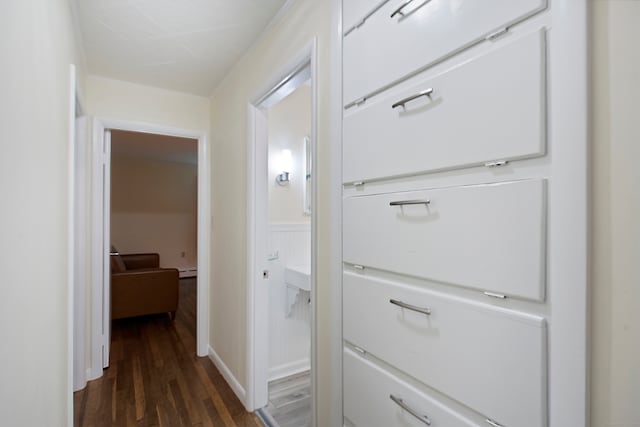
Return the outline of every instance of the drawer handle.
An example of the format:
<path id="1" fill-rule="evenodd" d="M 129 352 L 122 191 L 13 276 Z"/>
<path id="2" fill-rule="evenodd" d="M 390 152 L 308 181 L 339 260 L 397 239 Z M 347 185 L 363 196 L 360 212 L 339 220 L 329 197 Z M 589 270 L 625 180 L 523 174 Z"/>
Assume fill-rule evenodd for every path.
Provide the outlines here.
<path id="1" fill-rule="evenodd" d="M 428 199 L 425 199 L 421 200 L 407 200 L 390 202 L 388 206 L 395 206 L 414 205 L 420 205 L 424 204 L 425 205 L 429 205 L 431 201 Z"/>
<path id="2" fill-rule="evenodd" d="M 427 415 L 421 415 L 415 410 L 406 404 L 402 399 L 397 397 L 390 393 L 390 399 L 403 409 L 420 421 L 427 425 L 431 425 L 431 421 Z"/>
<path id="3" fill-rule="evenodd" d="M 394 11 L 390 16 L 390 18 L 394 18 L 397 15 L 404 16 L 404 12 L 403 14 L 402 10 L 415 0 L 406 0 L 403 4 Z"/>
<path id="4" fill-rule="evenodd" d="M 423 314 L 427 315 L 427 316 L 431 315 L 431 310 L 428 308 L 424 308 L 412 305 L 398 300 L 392 299 L 390 299 L 389 302 L 402 308 L 403 308 Z"/>
<path id="5" fill-rule="evenodd" d="M 394 109 L 401 106 L 405 108 L 405 104 L 409 102 L 424 96 L 431 98 L 431 96 L 433 93 L 433 88 L 428 88 L 416 94 L 412 95 L 397 102 L 392 105 L 391 108 Z"/>

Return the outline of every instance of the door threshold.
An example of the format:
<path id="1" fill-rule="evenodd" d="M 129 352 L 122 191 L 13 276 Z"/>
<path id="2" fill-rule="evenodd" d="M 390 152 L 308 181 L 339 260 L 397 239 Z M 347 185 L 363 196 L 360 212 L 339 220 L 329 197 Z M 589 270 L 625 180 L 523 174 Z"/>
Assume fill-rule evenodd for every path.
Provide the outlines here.
<path id="1" fill-rule="evenodd" d="M 262 408 L 258 410 L 257 409 L 256 413 L 258 417 L 262 422 L 265 427 L 279 427 L 279 424 L 277 422 L 266 409 L 267 408 Z"/>

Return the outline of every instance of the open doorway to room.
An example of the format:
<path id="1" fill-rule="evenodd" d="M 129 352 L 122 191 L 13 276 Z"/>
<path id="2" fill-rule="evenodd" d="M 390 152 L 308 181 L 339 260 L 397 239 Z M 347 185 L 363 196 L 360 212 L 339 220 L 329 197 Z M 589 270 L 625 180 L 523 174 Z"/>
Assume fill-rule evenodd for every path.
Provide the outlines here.
<path id="1" fill-rule="evenodd" d="M 197 356 L 206 356 L 208 347 L 208 312 L 210 221 L 210 187 L 208 157 L 209 147 L 205 132 L 171 128 L 156 125 L 95 118 L 93 123 L 92 206 L 91 225 L 92 229 L 91 352 L 92 379 L 102 376 L 102 368 L 109 366 L 111 337 L 112 312 L 111 263 L 121 261 L 118 269 L 127 269 L 123 259 L 109 255 L 113 252 L 156 252 L 154 266 L 180 268 L 183 276 L 194 276 L 193 260 L 196 259 L 196 305 L 190 317 L 195 317 L 194 343 L 189 345 L 190 353 L 195 349 Z M 114 225 L 126 224 L 124 229 L 116 228 L 113 243 L 111 234 L 112 136 L 116 141 L 114 167 L 126 171 L 122 184 L 115 178 L 116 187 L 124 188 L 128 201 L 115 200 Z M 179 228 L 191 227 L 179 241 L 178 248 L 167 246 L 167 237 L 176 233 L 167 228 L 167 221 L 183 223 Z M 173 168 L 190 170 L 183 178 L 172 178 L 157 165 L 168 158 L 183 165 Z M 197 190 L 197 200 L 181 201 L 185 207 L 179 215 L 166 207 L 176 201 Z M 173 313 L 176 307 L 153 307 L 153 311 Z M 145 234 L 144 243 L 135 242 L 132 236 Z M 138 175 L 142 181 L 134 185 L 126 176 L 132 177 Z M 127 143 L 121 148 L 117 141 L 123 137 Z M 156 214 L 149 217 L 150 206 L 155 206 Z M 136 262 L 134 257 L 134 268 L 147 266 Z M 195 144 L 197 164 L 194 169 L 194 144 Z M 149 231 L 150 225 L 156 223 L 157 230 Z M 113 317 L 131 317 L 126 312 Z M 179 147 L 180 142 L 188 146 L 188 150 Z M 144 161 L 145 165 L 134 165 L 135 161 Z M 171 189 L 161 188 L 164 181 Z M 130 140 L 134 136 L 138 139 L 135 143 Z M 125 301 L 136 300 L 126 297 Z M 193 234 L 194 219 L 196 230 Z"/>
<path id="2" fill-rule="evenodd" d="M 249 106 L 249 192 L 250 198 L 248 230 L 249 248 L 248 272 L 249 276 L 248 301 L 249 348 L 247 401 L 249 408 L 256 409 L 266 425 L 276 427 L 296 426 L 301 427 L 314 425 L 315 397 L 315 278 L 316 252 L 315 247 L 317 224 L 314 212 L 315 200 L 315 78 L 314 43 L 300 57 L 265 94 Z"/>
<path id="3" fill-rule="evenodd" d="M 311 207 L 309 202 L 311 178 L 311 94 L 310 81 L 306 80 L 291 93 L 267 110 L 268 146 L 268 250 L 267 259 L 270 263 L 269 302 L 269 357 L 268 386 L 269 398 L 266 410 L 280 426 L 310 426 L 311 385 L 310 373 L 311 291 L 310 281 L 311 249 Z"/>
<path id="4" fill-rule="evenodd" d="M 109 183 L 105 195 L 109 226 L 105 233 L 110 249 L 109 305 L 110 309 L 109 363 L 123 360 L 122 350 L 129 336 L 160 335 L 172 325 L 178 333 L 180 342 L 192 352 L 196 351 L 197 237 L 198 201 L 198 139 L 150 133 L 114 129 L 109 131 L 110 150 Z"/>
<path id="5" fill-rule="evenodd" d="M 197 227 L 198 164 L 197 140 L 172 136 L 119 130 L 112 130 L 111 135 L 110 237 L 111 255 L 111 313 L 112 317 L 111 352 L 112 362 L 120 357 L 120 349 L 127 335 L 161 334 L 172 319 L 182 342 L 192 353 L 196 351 L 195 337 L 196 333 Z"/>
<path id="6" fill-rule="evenodd" d="M 180 418 L 188 415 L 177 402 L 188 405 L 197 404 L 200 391 L 208 379 L 198 375 L 214 367 L 208 359 L 193 356 L 207 356 L 208 340 L 208 263 L 210 236 L 210 191 L 207 138 L 205 133 L 153 125 L 96 118 L 93 124 L 92 207 L 91 225 L 92 229 L 91 342 L 92 373 L 89 386 L 75 393 L 74 425 L 99 425 L 133 419 L 150 424 L 174 425 Z M 116 281 L 111 266 L 118 257 L 124 266 L 124 274 Z M 146 276 L 166 274 L 170 277 L 157 280 Z M 115 295 L 118 291 L 121 295 L 117 304 Z M 207 408 L 197 407 L 204 414 Z M 116 382 L 119 392 L 115 393 Z"/>

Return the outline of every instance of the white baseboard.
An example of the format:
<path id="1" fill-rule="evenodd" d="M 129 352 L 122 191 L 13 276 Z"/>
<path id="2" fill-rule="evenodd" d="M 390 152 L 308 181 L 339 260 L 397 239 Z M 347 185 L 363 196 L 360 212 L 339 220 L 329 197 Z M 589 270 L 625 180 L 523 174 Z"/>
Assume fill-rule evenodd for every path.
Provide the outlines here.
<path id="1" fill-rule="evenodd" d="M 86 387 L 88 382 L 87 377 L 88 377 L 90 373 L 90 369 L 86 369 L 83 377 L 81 378 L 75 378 L 74 376 L 73 388 L 73 392 L 76 392 L 81 390 L 85 388 Z"/>
<path id="2" fill-rule="evenodd" d="M 214 364 L 218 369 L 226 381 L 234 392 L 245 408 L 247 407 L 246 402 L 246 392 L 245 390 L 226 365 L 213 349 L 211 346 L 208 346 L 208 356 Z"/>
<path id="3" fill-rule="evenodd" d="M 101 366 L 100 366 L 92 368 L 88 368 L 86 371 L 86 378 L 87 382 L 90 381 L 97 379 L 103 376 L 104 370 Z"/>
<path id="4" fill-rule="evenodd" d="M 310 359 L 306 358 L 307 359 L 302 359 L 285 364 L 280 365 L 269 369 L 269 381 L 273 381 L 290 376 L 304 372 L 310 370 Z"/>

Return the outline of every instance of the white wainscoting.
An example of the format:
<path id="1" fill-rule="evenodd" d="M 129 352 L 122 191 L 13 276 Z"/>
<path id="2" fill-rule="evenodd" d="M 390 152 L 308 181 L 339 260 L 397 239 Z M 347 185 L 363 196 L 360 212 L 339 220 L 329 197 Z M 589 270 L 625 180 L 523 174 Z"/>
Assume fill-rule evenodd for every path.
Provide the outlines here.
<path id="1" fill-rule="evenodd" d="M 308 302 L 309 293 L 301 292 L 292 308 L 288 304 L 287 286 L 284 281 L 284 270 L 287 265 L 301 265 L 310 263 L 311 241 L 310 224 L 269 224 L 269 253 L 273 259 L 269 262 L 270 279 L 269 288 L 269 381 L 310 370 L 310 306 Z"/>

